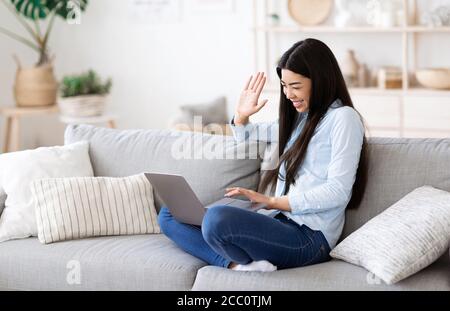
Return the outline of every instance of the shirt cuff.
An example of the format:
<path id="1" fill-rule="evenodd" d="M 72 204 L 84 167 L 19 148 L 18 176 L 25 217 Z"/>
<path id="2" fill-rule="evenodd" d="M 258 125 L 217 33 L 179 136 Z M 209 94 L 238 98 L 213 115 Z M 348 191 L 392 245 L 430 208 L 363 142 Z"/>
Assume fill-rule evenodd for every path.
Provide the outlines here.
<path id="1" fill-rule="evenodd" d="M 240 142 L 244 141 L 250 137 L 250 132 L 252 131 L 253 127 L 253 126 L 250 122 L 244 125 L 236 125 L 234 122 L 234 116 L 229 123 L 231 127 L 233 134 L 234 137 L 236 141 Z"/>
<path id="2" fill-rule="evenodd" d="M 287 194 L 290 208 L 291 208 L 291 213 L 294 215 L 299 215 L 305 213 L 305 211 L 318 210 L 319 210 L 323 207 L 320 204 L 316 203 L 311 204 L 307 200 L 304 193 L 296 194 L 295 192 L 291 191 Z"/>
<path id="3" fill-rule="evenodd" d="M 290 191 L 287 195 L 290 208 L 293 215 L 299 215 L 300 213 L 300 199 L 298 195 L 294 195 L 292 191 Z"/>

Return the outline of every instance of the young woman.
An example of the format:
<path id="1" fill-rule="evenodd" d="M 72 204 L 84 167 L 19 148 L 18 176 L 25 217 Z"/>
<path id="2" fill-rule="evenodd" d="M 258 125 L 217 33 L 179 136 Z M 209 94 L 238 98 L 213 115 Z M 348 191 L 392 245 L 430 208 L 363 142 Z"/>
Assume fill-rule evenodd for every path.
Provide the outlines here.
<path id="1" fill-rule="evenodd" d="M 225 196 L 243 195 L 253 202 L 265 203 L 272 212 L 268 214 L 257 213 L 229 206 L 216 206 L 207 210 L 201 228 L 176 222 L 166 207 L 161 209 L 159 220 L 162 231 L 185 251 L 211 264 L 236 270 L 273 271 L 277 269 L 297 267 L 324 262 L 330 259 L 329 252 L 336 245 L 344 225 L 346 207 L 356 207 L 361 199 L 365 184 L 366 175 L 364 126 L 361 116 L 354 108 L 338 64 L 331 50 L 321 40 L 308 39 L 295 43 L 282 57 L 277 68 L 281 89 L 280 94 L 279 121 L 271 123 L 249 123 L 249 117 L 258 112 L 268 100 L 258 100 L 267 78 L 260 72 L 248 80 L 241 94 L 231 126 L 236 140 L 256 139 L 277 142 L 279 147 L 279 159 L 277 168 L 264 172 L 260 192 L 242 188 L 227 188 Z M 275 196 L 266 195 L 268 189 L 275 190 Z"/>

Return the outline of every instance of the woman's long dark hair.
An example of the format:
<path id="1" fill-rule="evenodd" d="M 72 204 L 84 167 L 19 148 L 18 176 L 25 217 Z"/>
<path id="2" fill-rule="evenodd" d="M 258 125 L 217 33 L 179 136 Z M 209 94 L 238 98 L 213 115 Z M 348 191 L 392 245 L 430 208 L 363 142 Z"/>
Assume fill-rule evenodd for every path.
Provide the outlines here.
<path id="1" fill-rule="evenodd" d="M 305 125 L 301 133 L 292 146 L 283 154 L 284 149 L 293 130 L 295 119 L 298 114 L 291 102 L 284 94 L 282 85 L 280 83 L 279 129 L 279 161 L 276 169 L 266 171 L 263 176 L 260 189 L 264 192 L 270 186 L 273 193 L 279 174 L 280 165 L 284 162 L 286 163 L 285 194 L 289 192 L 289 186 L 294 185 L 298 169 L 302 164 L 306 154 L 308 146 L 317 126 L 327 111 L 329 107 L 336 99 L 340 99 L 344 106 L 354 107 L 336 58 L 328 46 L 319 40 L 308 38 L 295 44 L 283 54 L 277 67 L 277 73 L 281 80 L 281 70 L 286 69 L 311 79 L 311 92 L 309 100 L 309 110 Z M 352 196 L 347 208 L 356 208 L 360 204 L 365 188 L 367 180 L 367 171 L 366 138 L 364 134 L 360 159 L 352 192 Z M 363 119 L 360 115 L 363 124 Z"/>

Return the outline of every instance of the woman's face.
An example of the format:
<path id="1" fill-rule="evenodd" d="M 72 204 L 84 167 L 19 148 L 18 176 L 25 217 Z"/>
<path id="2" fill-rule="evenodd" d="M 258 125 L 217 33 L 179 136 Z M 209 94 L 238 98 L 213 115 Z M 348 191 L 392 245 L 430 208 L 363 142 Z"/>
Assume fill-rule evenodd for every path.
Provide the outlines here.
<path id="1" fill-rule="evenodd" d="M 283 91 L 285 95 L 292 103 L 295 109 L 299 112 L 304 112 L 308 111 L 309 107 L 309 102 L 311 90 L 311 79 L 310 79 L 299 74 L 293 72 L 287 69 L 282 69 L 281 74 L 281 83 L 283 87 Z"/>

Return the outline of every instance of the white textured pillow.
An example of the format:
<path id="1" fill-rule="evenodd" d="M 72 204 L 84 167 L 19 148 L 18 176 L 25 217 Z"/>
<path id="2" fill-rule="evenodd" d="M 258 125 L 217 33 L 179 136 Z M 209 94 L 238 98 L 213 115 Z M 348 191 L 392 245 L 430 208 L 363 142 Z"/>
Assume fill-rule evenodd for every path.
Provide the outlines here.
<path id="1" fill-rule="evenodd" d="M 421 270 L 439 258 L 448 248 L 450 240 L 450 193 L 430 186 L 423 186 L 414 190 L 380 214 L 369 221 L 359 229 L 351 234 L 333 249 L 330 254 L 331 256 L 365 268 L 388 284 L 393 284 Z"/>
<path id="2" fill-rule="evenodd" d="M 120 178 L 104 177 L 57 178 L 37 180 L 32 183 L 32 192 L 35 199 L 36 216 L 38 227 L 38 237 L 41 243 L 47 244 L 52 242 L 98 236 L 144 234 L 161 232 L 157 219 L 157 215 L 154 203 L 152 186 L 144 174 Z"/>
<path id="3" fill-rule="evenodd" d="M 0 186 L 7 195 L 5 206 L 0 218 L 0 242 L 12 239 L 24 238 L 37 235 L 37 231 L 36 220 L 30 187 L 30 183 L 36 179 L 56 177 L 88 176 L 92 176 L 93 172 L 89 156 L 89 142 L 78 142 L 67 146 L 41 147 L 36 149 L 2 154 L 0 156 Z"/>

